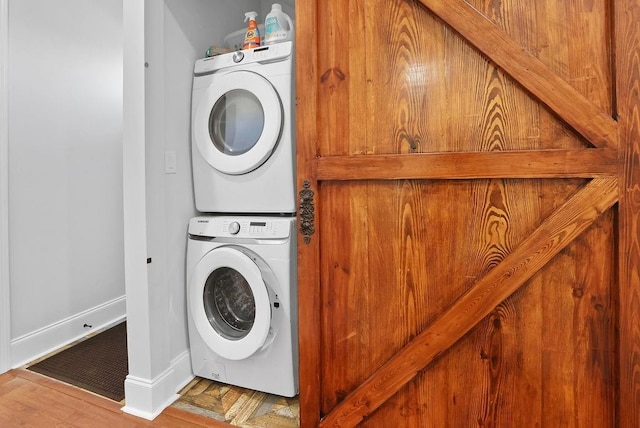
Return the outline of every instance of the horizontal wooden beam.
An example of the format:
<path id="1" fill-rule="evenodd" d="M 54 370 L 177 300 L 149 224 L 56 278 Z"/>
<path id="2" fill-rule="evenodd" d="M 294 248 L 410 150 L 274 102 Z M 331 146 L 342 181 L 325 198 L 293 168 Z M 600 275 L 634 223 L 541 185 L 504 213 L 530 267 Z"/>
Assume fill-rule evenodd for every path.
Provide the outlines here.
<path id="1" fill-rule="evenodd" d="M 531 93 L 536 98 L 546 105 L 558 116 L 596 147 L 605 147 L 614 148 L 618 146 L 617 123 L 610 115 L 604 112 L 581 93 L 542 62 L 527 51 L 465 0 L 420 0 L 420 2 L 446 23 Z"/>
<path id="2" fill-rule="evenodd" d="M 470 290 L 456 301 L 445 313 L 411 341 L 331 411 L 321 422 L 320 427 L 354 427 L 403 387 L 442 353 L 448 349 L 495 309 L 501 303 L 518 289 L 607 210 L 618 201 L 618 181 L 614 178 L 593 180 L 575 194 L 562 206 L 550 216 L 510 254 L 498 265 L 475 283 Z"/>
<path id="3" fill-rule="evenodd" d="M 460 152 L 409 154 L 326 156 L 317 159 L 317 180 L 357 180 L 378 179 L 382 180 L 405 179 L 472 179 L 495 178 L 590 178 L 616 176 L 618 172 L 618 160 L 615 151 L 604 149 L 580 149 L 574 150 L 507 151 L 495 152 Z"/>

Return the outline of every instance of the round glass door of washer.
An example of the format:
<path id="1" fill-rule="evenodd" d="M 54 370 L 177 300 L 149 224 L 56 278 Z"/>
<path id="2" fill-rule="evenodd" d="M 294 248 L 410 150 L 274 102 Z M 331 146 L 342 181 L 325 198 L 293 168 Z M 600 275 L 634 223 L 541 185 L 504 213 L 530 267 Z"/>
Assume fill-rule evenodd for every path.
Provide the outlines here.
<path id="1" fill-rule="evenodd" d="M 245 359 L 259 350 L 265 345 L 271 325 L 271 301 L 261 270 L 247 254 L 233 248 L 221 247 L 210 252 L 199 262 L 189 285 L 189 302 L 191 315 L 199 335 L 214 352 L 225 358 L 233 360 Z"/>
<path id="2" fill-rule="evenodd" d="M 221 335 L 230 340 L 243 339 L 251 330 L 255 320 L 256 305 L 254 296 L 248 282 L 240 272 L 228 267 L 220 267 L 211 273 L 204 285 L 203 296 L 204 309 L 211 326 Z"/>

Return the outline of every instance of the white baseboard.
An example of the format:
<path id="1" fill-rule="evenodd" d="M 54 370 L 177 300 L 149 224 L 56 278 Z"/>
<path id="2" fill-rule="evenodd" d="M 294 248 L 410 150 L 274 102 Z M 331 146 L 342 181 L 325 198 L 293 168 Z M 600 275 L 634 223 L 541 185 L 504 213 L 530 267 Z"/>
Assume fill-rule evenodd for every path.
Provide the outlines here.
<path id="1" fill-rule="evenodd" d="M 149 420 L 152 420 L 160 414 L 164 409 L 172 404 L 175 400 L 179 398 L 178 392 L 194 378 L 191 368 L 190 357 L 189 351 L 187 350 L 171 361 L 169 368 L 155 378 L 150 380 L 128 375 L 125 381 L 125 400 L 126 404 L 122 409 L 123 412 Z"/>
<path id="2" fill-rule="evenodd" d="M 30 333 L 17 338 L 11 341 L 11 356 L 13 368 L 21 367 L 31 362 L 84 337 L 93 332 L 99 331 L 114 325 L 126 319 L 126 297 L 122 296 L 115 299 Z M 92 327 L 84 327 L 85 323 Z"/>

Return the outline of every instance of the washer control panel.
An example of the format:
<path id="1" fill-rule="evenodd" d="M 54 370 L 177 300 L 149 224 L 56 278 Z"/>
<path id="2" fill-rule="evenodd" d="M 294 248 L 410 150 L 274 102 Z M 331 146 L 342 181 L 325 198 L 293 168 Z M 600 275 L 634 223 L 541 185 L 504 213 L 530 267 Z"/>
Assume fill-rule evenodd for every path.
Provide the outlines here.
<path id="1" fill-rule="evenodd" d="M 239 232 L 241 228 L 240 224 L 236 221 L 234 221 L 228 225 L 228 230 L 231 235 L 237 235 Z"/>
<path id="2" fill-rule="evenodd" d="M 257 239 L 282 239 L 290 237 L 294 230 L 293 226 L 295 218 L 252 217 L 243 217 L 221 216 L 212 217 L 208 216 L 192 218 L 189 225 L 189 234 L 193 236 L 209 237 L 213 238 L 217 237 Z"/>

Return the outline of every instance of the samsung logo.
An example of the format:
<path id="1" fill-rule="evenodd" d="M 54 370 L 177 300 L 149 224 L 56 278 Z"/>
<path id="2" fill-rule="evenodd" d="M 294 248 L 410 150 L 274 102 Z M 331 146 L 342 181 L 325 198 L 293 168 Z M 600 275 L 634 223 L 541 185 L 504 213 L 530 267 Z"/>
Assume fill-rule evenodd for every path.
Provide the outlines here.
<path id="1" fill-rule="evenodd" d="M 209 222 L 209 220 L 197 220 L 197 223 L 204 223 L 208 224 Z"/>

